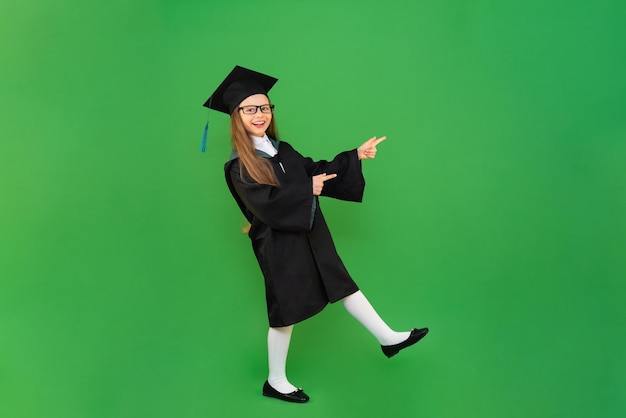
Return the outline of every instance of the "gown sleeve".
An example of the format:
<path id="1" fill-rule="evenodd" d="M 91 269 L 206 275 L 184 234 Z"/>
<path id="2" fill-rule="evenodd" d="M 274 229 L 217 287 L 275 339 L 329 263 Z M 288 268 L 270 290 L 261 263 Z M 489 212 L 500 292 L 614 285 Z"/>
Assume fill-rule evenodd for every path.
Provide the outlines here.
<path id="1" fill-rule="evenodd" d="M 233 160 L 226 165 L 226 179 L 230 190 L 247 220 L 252 223 L 253 218 L 256 218 L 273 229 L 296 232 L 307 232 L 311 230 L 311 216 L 315 201 L 311 187 L 311 178 L 306 178 L 292 182 L 280 187 L 256 183 L 245 173 L 240 173 L 240 165 L 238 160 Z M 243 174 L 244 179 L 240 178 Z"/>
<path id="2" fill-rule="evenodd" d="M 305 166 L 307 173 L 311 176 L 324 173 L 329 174 L 337 174 L 337 177 L 324 183 L 321 195 L 347 201 L 362 202 L 365 185 L 365 180 L 363 175 L 361 162 L 358 158 L 357 150 L 355 149 L 350 151 L 346 151 L 339 154 L 331 161 L 322 160 L 318 161 L 314 161 L 310 158 L 303 157 Z"/>

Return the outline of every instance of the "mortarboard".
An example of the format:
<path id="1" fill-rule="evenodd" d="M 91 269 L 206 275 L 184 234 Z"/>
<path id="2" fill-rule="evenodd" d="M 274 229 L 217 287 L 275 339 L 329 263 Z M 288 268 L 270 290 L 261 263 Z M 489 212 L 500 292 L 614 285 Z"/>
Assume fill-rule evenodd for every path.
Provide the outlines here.
<path id="1" fill-rule="evenodd" d="M 246 98 L 255 94 L 267 94 L 269 91 L 278 80 L 273 77 L 251 70 L 236 65 L 235 67 L 203 105 L 204 106 L 230 115 L 238 104 Z"/>
<path id="2" fill-rule="evenodd" d="M 267 94 L 278 80 L 276 78 L 239 66 L 235 66 L 234 68 L 206 101 L 202 106 L 230 115 L 239 104 L 246 98 L 255 94 Z M 201 151 L 205 152 L 208 132 L 208 120 L 204 130 L 202 140 Z"/>

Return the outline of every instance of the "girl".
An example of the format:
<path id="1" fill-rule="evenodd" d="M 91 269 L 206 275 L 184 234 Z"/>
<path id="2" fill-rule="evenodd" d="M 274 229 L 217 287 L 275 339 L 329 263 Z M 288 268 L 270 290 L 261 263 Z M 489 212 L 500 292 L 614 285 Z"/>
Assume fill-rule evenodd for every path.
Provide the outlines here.
<path id="1" fill-rule="evenodd" d="M 310 398 L 302 390 L 291 384 L 286 375 L 286 362 L 293 325 L 320 312 L 328 303 L 341 301 L 349 313 L 365 326 L 379 342 L 385 355 L 390 358 L 401 350 L 414 344 L 427 334 L 427 328 L 401 332 L 394 331 L 381 319 L 350 276 L 337 253 L 319 205 L 318 196 L 327 196 L 343 200 L 361 202 L 365 184 L 361 168 L 361 160 L 375 158 L 378 145 L 387 137 L 373 137 L 356 149 L 340 153 L 331 161 L 314 161 L 301 155 L 289 144 L 278 140 L 273 113 L 274 107 L 267 94 L 278 79 L 237 66 L 203 105 L 230 115 L 233 155 L 225 166 L 226 181 L 233 196 L 250 225 L 248 233 L 265 281 L 267 309 L 269 321 L 268 344 L 269 376 L 263 387 L 263 395 L 290 402 L 306 403 Z"/>

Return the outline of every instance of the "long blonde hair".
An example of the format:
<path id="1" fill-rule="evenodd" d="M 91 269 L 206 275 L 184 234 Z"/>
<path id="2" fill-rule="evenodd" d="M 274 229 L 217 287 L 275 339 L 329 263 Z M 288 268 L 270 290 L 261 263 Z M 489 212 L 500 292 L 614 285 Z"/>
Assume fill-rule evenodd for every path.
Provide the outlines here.
<path id="1" fill-rule="evenodd" d="M 231 115 L 231 138 L 234 150 L 238 155 L 241 164 L 253 181 L 262 184 L 277 186 L 279 185 L 270 161 L 256 154 L 253 142 L 248 135 L 239 114 L 239 110 L 237 107 Z M 274 139 L 278 139 L 275 125 L 274 116 L 271 121 L 266 132 L 269 137 Z"/>

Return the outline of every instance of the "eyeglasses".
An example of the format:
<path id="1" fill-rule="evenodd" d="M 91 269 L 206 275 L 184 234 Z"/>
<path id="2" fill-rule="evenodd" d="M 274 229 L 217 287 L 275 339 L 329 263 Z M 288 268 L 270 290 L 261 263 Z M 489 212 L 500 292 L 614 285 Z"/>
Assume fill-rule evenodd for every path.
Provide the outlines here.
<path id="1" fill-rule="evenodd" d="M 256 114 L 259 109 L 263 113 L 267 114 L 272 113 L 275 106 L 272 104 L 267 104 L 265 105 L 256 106 L 252 105 L 247 106 L 239 107 L 239 110 L 242 110 L 244 114 L 250 115 L 252 114 Z"/>

